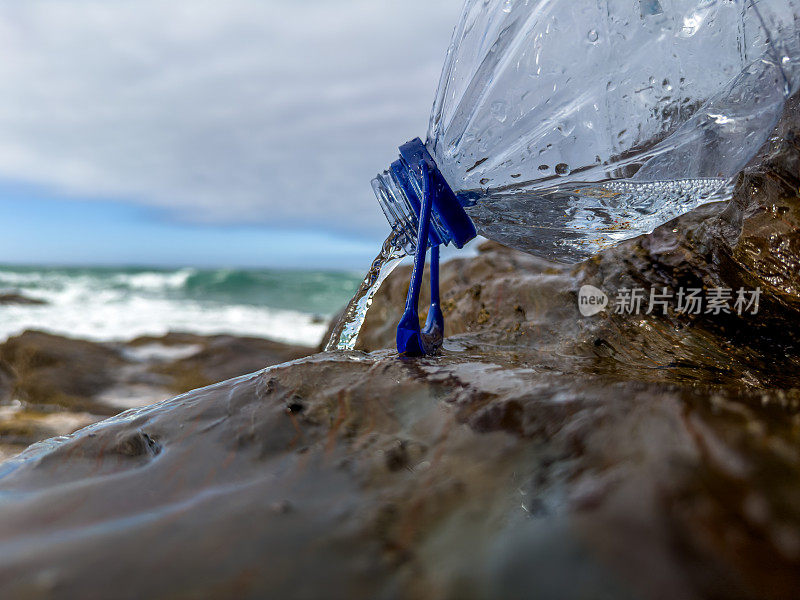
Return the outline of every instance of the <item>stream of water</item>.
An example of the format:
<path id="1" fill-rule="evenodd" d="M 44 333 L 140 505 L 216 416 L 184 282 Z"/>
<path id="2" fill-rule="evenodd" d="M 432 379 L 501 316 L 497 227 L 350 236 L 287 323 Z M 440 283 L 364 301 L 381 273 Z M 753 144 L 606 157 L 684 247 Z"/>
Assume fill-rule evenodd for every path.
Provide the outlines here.
<path id="1" fill-rule="evenodd" d="M 384 281 L 406 255 L 405 251 L 399 241 L 398 233 L 392 232 L 383 244 L 380 253 L 373 261 L 361 284 L 334 328 L 325 348 L 326 351 L 339 350 L 353 350 L 357 340 L 368 310 L 372 303 L 374 296 Z"/>

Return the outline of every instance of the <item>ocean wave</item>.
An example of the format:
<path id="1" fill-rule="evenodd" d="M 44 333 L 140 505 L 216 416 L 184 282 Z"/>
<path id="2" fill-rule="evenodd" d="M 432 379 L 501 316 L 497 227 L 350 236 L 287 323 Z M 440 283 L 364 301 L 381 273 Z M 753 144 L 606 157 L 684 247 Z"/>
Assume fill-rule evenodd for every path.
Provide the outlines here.
<path id="1" fill-rule="evenodd" d="M 15 306 L 3 307 L 3 317 L 0 321 L 0 341 L 29 329 L 37 329 L 63 335 L 98 341 L 121 341 L 144 335 L 163 335 L 170 331 L 182 331 L 205 335 L 222 334 L 263 337 L 283 342 L 313 346 L 319 343 L 327 327 L 327 321 L 306 313 L 240 305 L 210 307 L 197 303 L 177 303 L 166 300 L 151 300 L 144 298 L 133 298 L 130 302 L 113 304 L 98 302 L 87 305 L 72 303 L 55 306 Z"/>
<path id="2" fill-rule="evenodd" d="M 0 340 L 26 329 L 36 328 L 94 340 L 121 340 L 144 334 L 156 335 L 179 330 L 204 334 L 226 333 L 267 337 L 281 341 L 313 345 L 318 343 L 327 326 L 327 319 L 345 304 L 358 284 L 358 277 L 345 273 L 297 271 L 223 269 L 70 268 L 0 267 L 0 290 L 14 291 L 47 302 L 42 306 L 5 306 L 0 313 Z"/>
<path id="3" fill-rule="evenodd" d="M 147 271 L 138 273 L 126 274 L 125 273 L 116 275 L 112 278 L 112 284 L 129 288 L 134 289 L 153 291 L 176 290 L 185 288 L 190 278 L 197 273 L 196 269 L 188 268 L 175 271 Z"/>

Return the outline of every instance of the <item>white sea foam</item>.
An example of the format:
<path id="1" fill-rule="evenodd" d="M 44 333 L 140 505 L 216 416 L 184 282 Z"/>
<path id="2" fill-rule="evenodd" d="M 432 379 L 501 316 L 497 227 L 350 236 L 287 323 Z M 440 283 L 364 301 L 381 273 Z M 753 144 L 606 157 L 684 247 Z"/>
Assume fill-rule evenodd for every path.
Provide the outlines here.
<path id="1" fill-rule="evenodd" d="M 256 304 L 232 297 L 222 300 L 186 290 L 189 279 L 199 271 L 190 268 L 171 271 L 100 271 L 31 270 L 4 268 L 0 270 L 0 291 L 18 291 L 29 297 L 46 301 L 45 305 L 16 305 L 0 306 L 0 342 L 29 328 L 98 341 L 126 340 L 143 335 L 162 335 L 170 331 L 182 331 L 203 334 L 227 334 L 263 337 L 285 342 L 309 345 L 318 345 L 329 323 L 311 310 L 289 310 Z M 224 280 L 228 272 L 219 271 L 220 282 Z M 333 306 L 322 314 L 331 314 L 339 306 Z"/>
<path id="2" fill-rule="evenodd" d="M 187 268 L 172 272 L 144 272 L 132 274 L 121 274 L 115 275 L 112 279 L 113 283 L 125 285 L 131 288 L 154 291 L 173 289 L 179 289 L 185 286 L 189 278 L 196 273 L 195 269 Z"/>
<path id="3" fill-rule="evenodd" d="M 64 335 L 99 341 L 124 340 L 143 335 L 163 335 L 170 331 L 182 331 L 203 334 L 228 334 L 264 337 L 289 343 L 315 345 L 319 342 L 327 327 L 327 322 L 321 322 L 311 314 L 260 307 L 230 305 L 211 308 L 198 303 L 178 302 L 157 299 L 133 298 L 126 302 L 105 302 L 102 294 L 93 302 L 81 302 L 78 297 L 74 301 L 42 306 L 5 306 L 0 309 L 0 341 L 29 329 L 38 329 Z"/>

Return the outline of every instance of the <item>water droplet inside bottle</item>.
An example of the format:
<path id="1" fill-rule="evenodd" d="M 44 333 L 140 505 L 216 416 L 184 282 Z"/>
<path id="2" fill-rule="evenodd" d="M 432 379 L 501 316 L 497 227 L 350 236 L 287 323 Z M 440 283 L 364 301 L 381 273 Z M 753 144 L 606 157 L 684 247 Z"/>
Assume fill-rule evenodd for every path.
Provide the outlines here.
<path id="1" fill-rule="evenodd" d="M 550 166 L 546 164 L 542 164 L 538 166 L 538 169 L 541 171 L 545 171 L 549 170 Z"/>
<path id="2" fill-rule="evenodd" d="M 560 163 L 555 166 L 555 171 L 557 175 L 561 176 L 565 176 L 569 175 L 571 171 L 569 167 L 566 163 Z"/>
<path id="3" fill-rule="evenodd" d="M 673 88 L 668 79 L 664 79 L 662 82 L 662 89 L 666 92 L 671 92 Z"/>
<path id="4" fill-rule="evenodd" d="M 497 101 L 492 103 L 490 109 L 491 114 L 495 119 L 501 123 L 505 122 L 507 118 L 507 104 L 503 101 Z"/>
<path id="5" fill-rule="evenodd" d="M 484 153 L 488 152 L 491 144 L 497 139 L 498 135 L 497 128 L 491 127 L 484 132 L 483 131 L 482 137 L 476 140 L 477 147 L 479 152 Z"/>
<path id="6" fill-rule="evenodd" d="M 559 122 L 556 127 L 557 130 L 563 137 L 567 137 L 572 134 L 575 128 L 574 123 L 568 122 Z"/>
<path id="7" fill-rule="evenodd" d="M 490 180 L 487 178 L 483 178 L 478 182 L 482 185 L 486 185 Z"/>
<path id="8" fill-rule="evenodd" d="M 599 37 L 597 31 L 593 29 L 591 29 L 587 34 L 587 38 L 591 43 L 595 43 L 597 42 Z"/>

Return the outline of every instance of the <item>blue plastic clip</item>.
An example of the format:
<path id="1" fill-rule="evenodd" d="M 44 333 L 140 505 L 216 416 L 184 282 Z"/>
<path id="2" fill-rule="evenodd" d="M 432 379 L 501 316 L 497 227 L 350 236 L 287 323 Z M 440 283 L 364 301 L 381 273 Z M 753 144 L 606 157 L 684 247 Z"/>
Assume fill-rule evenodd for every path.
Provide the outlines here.
<path id="1" fill-rule="evenodd" d="M 421 356 L 434 353 L 443 344 L 444 322 L 439 299 L 439 246 L 434 244 L 431 248 L 430 279 L 431 283 L 431 303 L 424 329 L 420 332 L 418 309 L 419 296 L 429 239 L 430 225 L 433 199 L 430 170 L 425 161 L 421 161 L 420 166 L 422 172 L 423 196 L 420 210 L 417 243 L 411 280 L 406 301 L 405 311 L 398 324 L 396 341 L 398 352 L 405 356 Z"/>
<path id="2" fill-rule="evenodd" d="M 396 341 L 398 352 L 404 356 L 421 356 L 435 352 L 443 345 L 444 321 L 439 298 L 439 245 L 452 243 L 459 248 L 477 235 L 474 225 L 438 168 L 435 161 L 421 140 L 417 138 L 400 147 L 400 158 L 391 165 L 392 176 L 402 188 L 409 203 L 409 207 L 418 217 L 417 239 L 413 270 L 406 301 L 405 311 L 398 325 Z M 419 323 L 418 303 L 427 250 L 431 246 L 430 276 L 431 288 L 431 303 L 426 323 L 421 332 Z"/>

